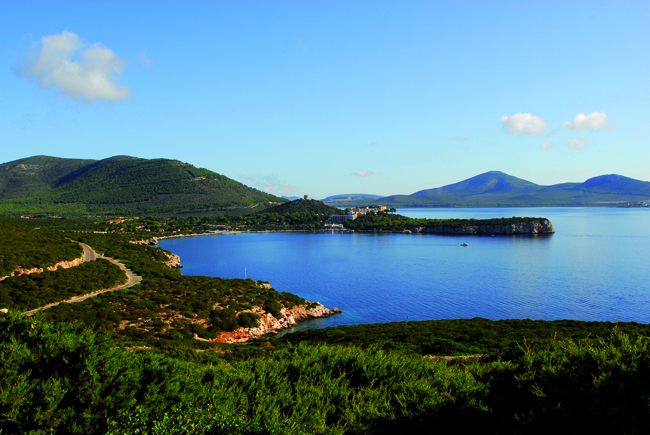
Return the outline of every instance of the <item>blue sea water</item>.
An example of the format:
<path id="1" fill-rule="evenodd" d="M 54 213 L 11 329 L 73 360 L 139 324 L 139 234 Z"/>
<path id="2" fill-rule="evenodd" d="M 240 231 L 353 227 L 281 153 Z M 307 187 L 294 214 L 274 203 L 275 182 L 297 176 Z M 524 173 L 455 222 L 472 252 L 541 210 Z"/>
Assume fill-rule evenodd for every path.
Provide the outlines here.
<path id="1" fill-rule="evenodd" d="M 401 209 L 397 213 L 412 217 L 441 218 L 483 218 L 522 216 L 549 218 L 557 232 L 548 236 L 475 236 L 333 233 L 251 233 L 165 239 L 158 245 L 181 256 L 184 274 L 213 276 L 270 281 L 276 290 L 294 293 L 310 300 L 343 310 L 343 314 L 302 323 L 298 329 L 361 323 L 481 317 L 492 319 L 560 319 L 650 322 L 650 209 L 594 208 L 501 208 L 497 209 Z"/>

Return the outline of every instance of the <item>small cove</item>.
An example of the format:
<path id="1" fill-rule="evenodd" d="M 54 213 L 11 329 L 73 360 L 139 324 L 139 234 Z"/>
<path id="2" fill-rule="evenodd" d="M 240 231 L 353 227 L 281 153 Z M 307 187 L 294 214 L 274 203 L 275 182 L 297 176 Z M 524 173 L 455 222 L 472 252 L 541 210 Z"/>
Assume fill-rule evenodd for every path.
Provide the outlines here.
<path id="1" fill-rule="evenodd" d="M 340 308 L 343 314 L 302 323 L 300 329 L 335 325 L 413 320 L 483 317 L 493 320 L 515 318 L 650 322 L 650 210 L 609 208 L 521 208 L 517 209 L 406 209 L 397 211 L 406 216 L 436 218 L 482 218 L 521 216 L 547 217 L 556 226 L 556 234 L 548 236 L 460 236 L 356 233 L 311 233 L 289 232 L 205 236 L 162 240 L 159 246 L 181 256 L 184 274 L 218 276 L 226 278 L 249 278 L 270 282 L 276 290 L 294 293 L 309 300 Z"/>

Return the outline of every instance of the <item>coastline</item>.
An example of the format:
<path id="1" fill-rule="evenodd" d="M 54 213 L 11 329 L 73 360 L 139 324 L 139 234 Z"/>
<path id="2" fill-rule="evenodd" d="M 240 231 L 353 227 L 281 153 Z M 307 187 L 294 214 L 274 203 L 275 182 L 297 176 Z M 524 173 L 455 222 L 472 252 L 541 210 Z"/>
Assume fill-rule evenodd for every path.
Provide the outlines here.
<path id="1" fill-rule="evenodd" d="M 509 235 L 532 234 L 551 234 L 555 233 L 555 229 L 552 223 L 547 219 L 543 219 L 530 223 L 521 223 L 502 225 L 471 225 L 460 227 L 443 226 L 421 227 L 414 227 L 399 229 L 387 229 L 383 228 L 371 229 L 350 229 L 346 228 L 340 229 L 321 228 L 315 229 L 285 229 L 220 231 L 215 231 L 192 234 L 183 234 L 155 237 L 132 241 L 130 243 L 138 244 L 157 245 L 160 240 L 176 238 L 213 235 L 234 235 L 244 233 L 268 233 L 291 232 L 326 232 L 349 233 L 384 233 L 407 234 L 431 234 L 454 235 Z"/>
<path id="2" fill-rule="evenodd" d="M 313 303 L 307 302 L 304 304 L 295 306 L 289 309 L 283 307 L 280 311 L 281 316 L 280 320 L 260 307 L 253 307 L 252 309 L 243 311 L 243 313 L 252 313 L 260 316 L 257 327 L 253 328 L 239 328 L 233 331 L 221 331 L 215 339 L 203 339 L 194 334 L 194 340 L 216 343 L 242 343 L 259 339 L 266 336 L 275 335 L 280 331 L 290 328 L 300 322 L 308 319 L 329 317 L 342 312 L 335 306 L 331 310 L 318 302 Z M 309 308 L 312 305 L 316 306 Z"/>

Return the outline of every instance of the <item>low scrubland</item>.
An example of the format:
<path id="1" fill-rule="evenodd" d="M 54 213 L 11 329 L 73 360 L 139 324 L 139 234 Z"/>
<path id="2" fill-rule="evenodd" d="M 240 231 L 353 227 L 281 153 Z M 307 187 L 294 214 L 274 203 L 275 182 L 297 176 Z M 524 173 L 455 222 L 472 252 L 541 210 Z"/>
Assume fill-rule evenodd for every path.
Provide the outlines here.
<path id="1" fill-rule="evenodd" d="M 7 285 L 24 288 L 31 302 L 5 297 L 0 316 L 0 434 L 310 434 L 423 433 L 480 431 L 487 434 L 534 433 L 647 433 L 650 429 L 650 324 L 601 322 L 464 319 L 346 326 L 303 331 L 235 346 L 196 340 L 193 334 L 209 339 L 217 333 L 251 325 L 256 319 L 240 315 L 253 306 L 261 306 L 269 313 L 307 302 L 293 294 L 277 292 L 263 282 L 187 276 L 163 264 L 169 254 L 161 249 L 131 243 L 134 235 L 93 233 L 85 223 L 56 220 L 50 229 L 57 243 L 68 244 L 66 236 L 85 242 L 101 253 L 118 259 L 144 278 L 142 283 L 128 290 L 107 294 L 76 304 L 63 304 L 27 318 L 22 312 L 45 294 L 40 281 L 55 275 L 36 274 L 6 279 Z M 55 282 L 82 282 L 101 273 L 81 266 L 64 271 Z M 20 228 L 43 226 L 43 222 L 18 222 Z"/>
<path id="2" fill-rule="evenodd" d="M 107 335 L 69 323 L 53 323 L 12 311 L 0 317 L 0 425 L 2 433 L 129 434 L 167 434 L 434 433 L 445 430 L 479 430 L 483 433 L 547 433 L 551 431 L 586 433 L 646 433 L 650 427 L 650 358 L 648 337 L 627 335 L 616 329 L 604 338 L 550 340 L 533 347 L 522 342 L 522 354 L 510 360 L 453 359 L 449 361 L 395 353 L 373 347 L 343 346 L 303 343 L 271 350 L 252 358 L 214 358 L 209 364 L 174 358 L 157 349 L 134 350 L 121 347 Z"/>

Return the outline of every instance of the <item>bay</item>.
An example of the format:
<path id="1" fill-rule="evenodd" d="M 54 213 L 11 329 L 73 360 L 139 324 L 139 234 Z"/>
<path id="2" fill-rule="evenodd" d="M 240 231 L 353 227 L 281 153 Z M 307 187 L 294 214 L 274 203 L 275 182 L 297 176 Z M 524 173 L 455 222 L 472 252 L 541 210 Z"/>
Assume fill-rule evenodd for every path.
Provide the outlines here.
<path id="1" fill-rule="evenodd" d="M 318 301 L 329 307 L 338 306 L 344 313 L 327 318 L 303 322 L 296 329 L 352 324 L 398 321 L 482 317 L 495 320 L 524 318 L 548 320 L 566 319 L 598 321 L 625 321 L 650 323 L 650 210 L 613 208 L 514 208 L 482 209 L 400 209 L 398 214 L 421 218 L 486 218 L 520 216 L 547 217 L 556 228 L 556 234 L 545 236 L 469 236 L 348 233 L 330 232 L 304 233 L 300 232 L 248 233 L 165 239 L 158 245 L 181 256 L 185 275 L 203 275 L 269 281 L 276 290 L 294 293 L 311 301 Z"/>

